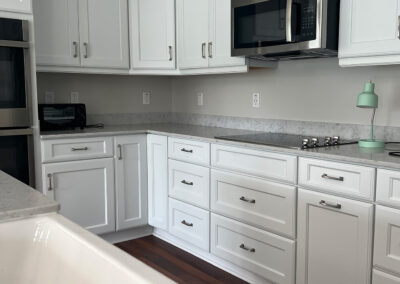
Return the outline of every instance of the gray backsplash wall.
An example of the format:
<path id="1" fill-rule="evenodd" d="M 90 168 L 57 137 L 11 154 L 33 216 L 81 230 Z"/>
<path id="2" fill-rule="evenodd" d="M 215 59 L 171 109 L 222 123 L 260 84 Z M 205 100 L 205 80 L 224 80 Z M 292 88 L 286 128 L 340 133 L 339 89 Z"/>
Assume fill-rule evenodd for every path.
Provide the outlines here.
<path id="1" fill-rule="evenodd" d="M 370 122 L 371 110 L 355 108 L 357 96 L 363 89 L 364 83 L 370 79 L 376 82 L 376 91 L 380 99 L 380 104 L 376 118 L 376 124 L 383 126 L 400 126 L 400 66 L 361 67 L 353 68 L 339 68 L 337 59 L 315 59 L 311 60 L 279 62 L 279 67 L 275 69 L 266 69 L 252 70 L 247 74 L 237 74 L 181 77 L 174 77 L 172 83 L 172 112 L 185 113 L 207 115 L 228 116 L 265 119 L 272 120 L 323 122 L 366 125 Z M 251 106 L 251 96 L 255 91 L 261 94 L 261 106 L 257 109 Z M 204 92 L 204 106 L 197 106 L 197 92 Z"/>

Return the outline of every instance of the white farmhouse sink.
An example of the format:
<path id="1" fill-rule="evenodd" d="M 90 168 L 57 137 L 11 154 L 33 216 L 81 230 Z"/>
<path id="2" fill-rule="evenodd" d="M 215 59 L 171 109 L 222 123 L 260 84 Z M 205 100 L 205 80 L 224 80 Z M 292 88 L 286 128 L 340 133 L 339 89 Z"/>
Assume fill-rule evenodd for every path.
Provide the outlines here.
<path id="1" fill-rule="evenodd" d="M 99 284 L 111 283 L 116 284 L 143 283 L 174 283 L 163 275 L 136 259 L 75 224 L 58 214 L 54 213 L 15 221 L 0 223 L 0 283 L 15 284 L 84 284 L 88 283 Z"/>

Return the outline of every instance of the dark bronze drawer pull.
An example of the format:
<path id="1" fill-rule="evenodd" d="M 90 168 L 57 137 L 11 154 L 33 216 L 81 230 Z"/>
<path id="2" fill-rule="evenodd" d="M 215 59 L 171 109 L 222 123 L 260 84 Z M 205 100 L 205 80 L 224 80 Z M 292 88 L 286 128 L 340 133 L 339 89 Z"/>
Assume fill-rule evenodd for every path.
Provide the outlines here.
<path id="1" fill-rule="evenodd" d="M 80 148 L 72 148 L 71 151 L 87 151 L 88 149 L 88 147 L 84 147 Z"/>
<path id="2" fill-rule="evenodd" d="M 182 221 L 181 222 L 181 223 L 189 227 L 193 227 L 193 223 L 188 223 L 184 220 Z"/>
<path id="3" fill-rule="evenodd" d="M 189 182 L 185 180 L 182 180 L 181 183 L 186 185 L 193 186 L 193 182 Z"/>
<path id="4" fill-rule="evenodd" d="M 332 208 L 337 209 L 341 209 L 342 207 L 342 205 L 338 203 L 331 203 L 324 200 L 322 200 L 318 203 L 323 206 Z"/>
<path id="5" fill-rule="evenodd" d="M 255 204 L 256 202 L 256 200 L 254 199 L 247 199 L 247 198 L 243 196 L 239 198 L 241 199 L 240 200 L 248 203 Z"/>
<path id="6" fill-rule="evenodd" d="M 246 244 L 241 244 L 240 247 L 241 249 L 254 253 L 256 251 L 255 248 L 249 248 L 244 245 Z"/>
<path id="7" fill-rule="evenodd" d="M 339 181 L 344 181 L 344 177 L 336 177 L 330 176 L 327 174 L 323 174 L 321 177 L 325 179 L 327 179 Z"/>
<path id="8" fill-rule="evenodd" d="M 183 148 L 180 150 L 183 152 L 189 153 L 193 153 L 193 150 L 188 149 L 190 150 Z"/>

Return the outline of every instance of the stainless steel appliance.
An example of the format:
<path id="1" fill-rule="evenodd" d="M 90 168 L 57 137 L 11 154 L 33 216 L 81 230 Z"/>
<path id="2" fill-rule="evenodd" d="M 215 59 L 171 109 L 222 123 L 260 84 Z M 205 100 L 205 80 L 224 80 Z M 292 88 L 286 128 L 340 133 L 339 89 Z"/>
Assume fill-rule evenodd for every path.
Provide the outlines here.
<path id="1" fill-rule="evenodd" d="M 246 56 L 254 58 L 275 60 L 278 59 L 292 59 L 336 56 L 338 47 L 339 11 L 339 0 L 232 0 L 232 41 L 231 45 L 232 49 L 231 54 L 234 56 Z"/>
<path id="2" fill-rule="evenodd" d="M 33 136 L 31 113 L 32 106 L 31 97 L 31 85 L 30 48 L 28 28 L 28 22 L 23 20 L 0 18 L 0 158 L 0 170 L 5 172 L 30 185 L 34 186 Z"/>
<path id="3" fill-rule="evenodd" d="M 299 149 L 304 149 L 335 146 L 352 144 L 356 144 L 358 141 L 354 141 L 342 140 L 339 136 L 327 137 L 314 137 L 298 135 L 278 133 L 255 133 L 253 134 L 238 135 L 214 137 L 217 139 L 250 143 L 264 145 L 274 146 L 286 148 Z"/>
<path id="4" fill-rule="evenodd" d="M 86 108 L 84 104 L 39 104 L 39 115 L 40 125 L 41 131 L 62 130 L 73 129 L 78 128 L 82 129 L 86 127 Z"/>

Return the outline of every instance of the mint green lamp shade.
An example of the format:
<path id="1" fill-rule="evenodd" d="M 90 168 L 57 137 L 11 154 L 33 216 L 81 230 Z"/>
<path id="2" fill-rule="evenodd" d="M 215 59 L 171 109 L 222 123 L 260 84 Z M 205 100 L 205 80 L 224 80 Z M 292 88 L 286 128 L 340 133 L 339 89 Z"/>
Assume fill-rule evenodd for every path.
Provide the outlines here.
<path id="1" fill-rule="evenodd" d="M 381 140 L 374 140 L 374 121 L 376 109 L 378 108 L 378 104 L 379 100 L 374 90 L 375 88 L 375 84 L 371 82 L 365 84 L 364 90 L 358 97 L 357 103 L 357 107 L 362 108 L 366 108 L 373 109 L 373 113 L 371 121 L 370 140 L 359 140 L 359 147 L 364 148 L 385 148 L 385 143 Z"/>

